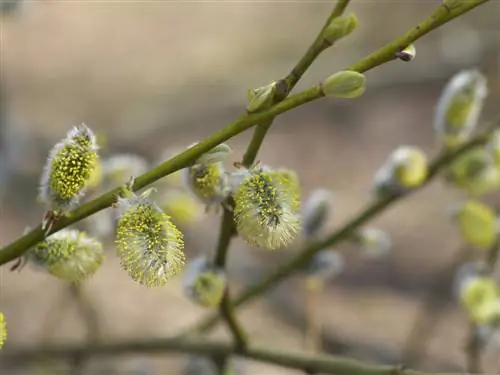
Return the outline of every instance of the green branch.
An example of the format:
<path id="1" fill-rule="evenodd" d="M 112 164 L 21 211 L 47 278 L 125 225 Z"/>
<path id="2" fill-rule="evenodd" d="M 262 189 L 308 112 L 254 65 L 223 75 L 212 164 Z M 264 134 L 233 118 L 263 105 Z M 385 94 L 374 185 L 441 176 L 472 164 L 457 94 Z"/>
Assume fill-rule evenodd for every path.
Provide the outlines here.
<path id="1" fill-rule="evenodd" d="M 168 175 L 188 166 L 195 160 L 214 147 L 253 126 L 275 117 L 280 114 L 307 103 L 318 99 L 324 96 L 320 84 L 288 98 L 266 110 L 258 113 L 242 115 L 234 122 L 188 150 L 154 168 L 137 178 L 132 189 L 138 190 Z M 394 54 L 420 37 L 489 0 L 464 1 L 462 5 L 450 11 L 441 6 L 429 17 L 403 36 L 390 43 L 353 65 L 349 69 L 365 72 L 392 59 Z M 58 231 L 110 206 L 115 201 L 115 197 L 119 191 L 119 187 L 83 205 L 71 213 L 71 217 L 63 218 L 53 227 L 52 232 Z M 19 257 L 29 248 L 45 238 L 40 224 L 37 227 L 4 247 L 0 252 L 0 266 Z"/>
<path id="2" fill-rule="evenodd" d="M 250 347 L 243 351 L 237 351 L 233 345 L 218 341 L 174 339 L 153 339 L 101 344 L 86 346 L 72 344 L 46 345 L 41 347 L 25 348 L 4 348 L 2 356 L 4 361 L 14 362 L 18 361 L 24 364 L 28 362 L 46 358 L 57 358 L 61 359 L 72 358 L 81 354 L 105 357 L 139 353 L 152 354 L 158 353 L 163 355 L 168 352 L 173 353 L 188 353 L 212 357 L 227 357 L 233 355 L 283 367 L 301 370 L 311 373 L 317 373 L 341 375 L 466 375 L 464 374 L 446 374 L 428 373 L 410 370 L 402 366 L 378 365 L 367 364 L 360 361 L 332 356 L 315 356 L 277 350 L 254 346 Z"/>
<path id="3" fill-rule="evenodd" d="M 373 202 L 338 230 L 323 240 L 312 244 L 303 249 L 297 256 L 259 283 L 250 287 L 234 300 L 235 307 L 243 305 L 258 296 L 270 290 L 294 271 L 300 269 L 312 259 L 316 253 L 325 248 L 330 248 L 336 245 L 350 236 L 359 228 L 382 212 L 391 205 L 406 195 L 403 194 L 389 196 L 386 198 Z M 484 145 L 488 140 L 488 137 L 492 130 L 500 126 L 500 121 L 494 121 L 486 132 L 477 135 L 461 146 L 451 151 L 443 152 L 434 159 L 430 166 L 429 174 L 426 181 L 422 187 L 428 184 L 431 180 L 435 178 L 439 171 L 465 152 L 480 145 Z M 215 315 L 203 321 L 192 329 L 185 332 L 181 336 L 192 333 L 197 333 L 206 331 L 212 328 L 217 322 L 219 317 Z"/>

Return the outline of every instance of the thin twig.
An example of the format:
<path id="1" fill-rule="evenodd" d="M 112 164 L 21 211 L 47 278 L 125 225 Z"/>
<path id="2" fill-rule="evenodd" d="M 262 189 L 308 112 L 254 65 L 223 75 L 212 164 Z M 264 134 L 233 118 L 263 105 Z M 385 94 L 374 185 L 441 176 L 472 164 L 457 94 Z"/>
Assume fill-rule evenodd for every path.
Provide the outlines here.
<path id="1" fill-rule="evenodd" d="M 319 84 L 314 86 L 288 98 L 270 108 L 254 114 L 245 114 L 229 125 L 194 146 L 137 177 L 132 188 L 136 191 L 164 177 L 188 166 L 194 161 L 217 145 L 225 141 L 255 125 L 260 124 L 280 114 L 312 101 L 322 98 L 324 94 Z M 365 72 L 392 60 L 395 53 L 431 31 L 443 25 L 453 19 L 490 0 L 472 0 L 465 2 L 451 11 L 447 10 L 441 5 L 427 18 L 404 35 L 362 59 L 348 68 L 360 72 Z M 116 188 L 81 206 L 72 212 L 69 217 L 62 218 L 52 229 L 52 233 L 60 230 L 110 206 L 121 189 Z M 29 248 L 44 238 L 44 233 L 40 224 L 34 229 L 5 246 L 0 252 L 0 266 L 19 257 Z"/>
<path id="2" fill-rule="evenodd" d="M 310 373 L 319 373 L 341 375 L 466 375 L 464 374 L 436 374 L 410 370 L 400 365 L 379 365 L 369 364 L 359 361 L 340 357 L 319 355 L 309 355 L 255 346 L 248 347 L 245 351 L 239 352 L 232 344 L 219 341 L 205 340 L 190 340 L 174 338 L 163 339 L 140 340 L 103 343 L 88 347 L 84 345 L 65 343 L 57 345 L 46 345 L 28 348 L 19 348 L 7 347 L 3 349 L 2 357 L 3 361 L 26 363 L 44 358 L 73 358 L 82 353 L 98 357 L 119 356 L 134 353 L 159 354 L 163 356 L 167 353 L 188 353 L 212 357 L 224 357 L 237 356 L 283 367 L 306 371 Z"/>
<path id="3" fill-rule="evenodd" d="M 219 307 L 220 315 L 226 322 L 234 338 L 236 347 L 239 351 L 243 351 L 247 346 L 247 336 L 242 326 L 238 321 L 233 307 L 230 301 L 229 288 L 227 285 Z M 229 246 L 232 236 L 232 228 L 233 216 L 231 211 L 224 210 L 220 227 L 221 229 L 216 253 L 214 261 L 215 266 L 222 269 L 226 268 L 227 256 Z"/>

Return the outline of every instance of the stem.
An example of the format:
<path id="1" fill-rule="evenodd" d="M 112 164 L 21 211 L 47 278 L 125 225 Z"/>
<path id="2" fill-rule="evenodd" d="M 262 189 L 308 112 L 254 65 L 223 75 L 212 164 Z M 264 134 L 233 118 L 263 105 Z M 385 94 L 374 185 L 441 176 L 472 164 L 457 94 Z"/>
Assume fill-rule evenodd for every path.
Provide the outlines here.
<path id="1" fill-rule="evenodd" d="M 238 352 L 233 345 L 218 341 L 199 340 L 199 341 L 171 338 L 157 339 L 111 342 L 98 344 L 88 347 L 76 344 L 67 343 L 56 345 L 44 345 L 40 347 L 16 348 L 5 348 L 2 356 L 4 361 L 18 361 L 24 364 L 28 362 L 43 358 L 73 358 L 84 353 L 88 355 L 104 357 L 143 353 L 151 354 L 180 353 L 188 353 L 207 356 L 227 357 L 234 355 L 249 359 L 284 367 L 300 370 L 310 373 L 319 373 L 341 375 L 465 375 L 463 374 L 446 374 L 428 373 L 410 370 L 402 366 L 386 365 L 374 365 L 355 360 L 332 356 L 325 356 L 307 355 L 294 352 L 289 352 L 254 346 L 249 348 L 242 352 Z"/>
<path id="2" fill-rule="evenodd" d="M 227 286 L 219 306 L 220 315 L 226 322 L 228 327 L 232 334 L 238 351 L 243 351 L 247 346 L 247 336 L 243 328 L 238 321 L 233 307 L 230 300 L 229 292 L 229 288 Z M 216 266 L 223 269 L 226 267 L 227 255 L 233 232 L 233 213 L 225 209 L 221 221 L 221 229 L 217 249 L 214 260 L 215 267 Z"/>
<path id="3" fill-rule="evenodd" d="M 338 230 L 323 240 L 307 246 L 295 257 L 290 261 L 280 267 L 261 282 L 246 289 L 240 296 L 235 299 L 235 306 L 240 306 L 245 304 L 249 301 L 273 288 L 290 274 L 295 271 L 302 268 L 311 261 L 315 254 L 325 248 L 334 246 L 345 239 L 350 237 L 357 229 L 381 213 L 392 204 L 407 195 L 405 194 L 393 195 L 371 203 L 357 215 Z M 489 130 L 472 138 L 467 142 L 453 150 L 443 152 L 434 159 L 430 166 L 428 176 L 421 188 L 426 185 L 435 178 L 439 171 L 448 165 L 463 153 L 480 145 L 484 145 L 488 140 L 489 133 L 500 125 L 500 121 L 497 120 L 489 126 Z M 212 316 L 196 325 L 192 330 L 187 331 L 182 335 L 194 332 L 203 332 L 209 330 L 218 322 L 218 316 Z"/>
<path id="4" fill-rule="evenodd" d="M 324 97 L 320 85 L 316 85 L 288 98 L 266 110 L 251 115 L 247 114 L 240 116 L 237 120 L 193 147 L 143 174 L 135 180 L 133 190 L 138 190 L 164 177 L 188 166 L 202 155 L 221 143 L 257 124 L 262 123 L 280 114 L 307 103 Z M 471 0 L 450 11 L 441 6 L 427 19 L 418 25 L 403 36 L 388 44 L 372 54 L 367 56 L 349 68 L 361 72 L 365 72 L 391 60 L 394 54 L 420 37 L 489 0 Z M 83 205 L 71 213 L 70 217 L 63 218 L 53 227 L 52 232 L 58 231 L 91 215 L 110 206 L 115 201 L 115 197 L 121 189 L 117 188 L 108 192 L 97 198 Z M 29 248 L 44 238 L 44 234 L 39 224 L 37 227 L 4 247 L 0 252 L 0 266 L 19 257 Z"/>

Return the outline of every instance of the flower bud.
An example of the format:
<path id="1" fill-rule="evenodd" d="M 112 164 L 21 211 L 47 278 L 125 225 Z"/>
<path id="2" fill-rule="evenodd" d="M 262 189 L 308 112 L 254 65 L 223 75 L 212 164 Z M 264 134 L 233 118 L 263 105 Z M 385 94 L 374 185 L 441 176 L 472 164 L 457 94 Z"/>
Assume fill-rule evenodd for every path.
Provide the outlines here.
<path id="1" fill-rule="evenodd" d="M 210 164 L 196 164 L 184 169 L 184 176 L 186 184 L 192 193 L 200 200 L 207 205 L 219 204 L 223 202 L 230 192 L 230 188 L 228 180 L 228 176 L 222 163 L 217 162 Z"/>
<path id="2" fill-rule="evenodd" d="M 444 176 L 446 182 L 458 189 L 466 191 L 470 195 L 474 197 L 478 197 L 500 187 L 500 171 L 494 163 L 492 155 L 483 147 L 476 147 L 458 156 L 448 167 Z"/>
<path id="3" fill-rule="evenodd" d="M 392 246 L 392 241 L 390 235 L 384 231 L 380 229 L 371 227 L 361 229 L 353 235 L 352 239 L 355 244 L 359 246 L 363 253 L 365 255 L 370 258 L 375 258 L 383 256 L 387 254 L 391 250 Z"/>
<path id="4" fill-rule="evenodd" d="M 185 273 L 184 284 L 184 289 L 185 293 L 194 303 L 207 308 L 213 308 L 219 305 L 223 297 L 226 288 L 227 278 L 223 269 L 219 269 L 208 260 L 205 256 L 201 256 L 190 262 Z"/>
<path id="5" fill-rule="evenodd" d="M 301 230 L 301 221 L 299 213 L 300 207 L 300 187 L 295 172 L 284 170 L 267 170 L 258 165 L 249 169 L 247 175 L 240 184 L 233 197 L 235 202 L 234 213 L 235 222 L 238 232 L 243 239 L 251 245 L 272 250 L 282 248 L 291 244 Z"/>
<path id="6" fill-rule="evenodd" d="M 351 34 L 353 30 L 357 27 L 358 21 L 357 17 L 353 13 L 349 13 L 351 14 L 336 17 L 332 20 L 325 30 L 323 35 L 325 40 L 332 44 L 341 39 Z"/>
<path id="7" fill-rule="evenodd" d="M 29 262 L 34 266 L 38 268 L 44 269 L 50 274 L 60 279 L 76 284 L 93 275 L 101 266 L 105 258 L 102 245 L 97 239 L 90 237 L 84 232 L 73 229 L 64 229 L 51 235 L 28 250 L 26 257 Z"/>
<path id="8" fill-rule="evenodd" d="M 434 122 L 434 127 L 438 135 L 446 147 L 454 147 L 467 140 L 477 125 L 484 100 L 487 94 L 487 84 L 486 79 L 478 70 L 464 70 L 455 75 L 448 83 L 443 91 L 436 107 Z"/>
<path id="9" fill-rule="evenodd" d="M 98 162 L 98 147 L 93 133 L 86 125 L 82 124 L 75 127 L 68 132 L 67 137 L 53 147 L 50 153 L 42 174 L 39 192 L 39 200 L 46 205 L 48 211 L 53 212 L 56 216 L 60 213 L 66 213 L 72 209 L 79 203 L 79 199 L 84 195 L 87 185 Z"/>
<path id="10" fill-rule="evenodd" d="M 461 290 L 460 299 L 462 305 L 473 321 L 478 324 L 490 323 L 491 319 L 491 308 L 496 301 L 500 297 L 498 286 L 492 278 L 481 276 L 476 277 L 472 277 L 465 282 L 464 283 Z"/>
<path id="11" fill-rule="evenodd" d="M 178 274 L 184 269 L 185 261 L 183 235 L 172 222 L 170 217 L 163 212 L 156 204 L 147 198 L 147 191 L 138 196 L 129 191 L 125 191 L 125 197 L 119 197 L 115 206 L 118 210 L 119 216 L 116 230 L 117 234 L 115 242 L 118 255 L 121 261 L 121 265 L 134 280 L 147 287 L 164 286 L 170 278 Z"/>
<path id="12" fill-rule="evenodd" d="M 374 180 L 373 189 L 374 193 L 379 196 L 390 194 L 402 193 L 419 187 L 425 182 L 428 174 L 428 160 L 426 155 L 423 151 L 416 147 L 410 146 L 401 146 L 392 152 L 386 160 L 382 167 L 376 172 Z"/>
<path id="13" fill-rule="evenodd" d="M 332 197 L 329 191 L 322 189 L 317 189 L 312 192 L 304 204 L 302 212 L 303 222 L 303 233 L 306 238 L 313 238 L 318 234 L 328 220 L 332 207 Z"/>
<path id="14" fill-rule="evenodd" d="M 7 330 L 5 318 L 3 313 L 0 310 L 0 349 L 2 348 L 7 338 Z"/>
<path id="15" fill-rule="evenodd" d="M 355 98 L 361 96 L 364 92 L 366 79 L 364 75 L 355 71 L 340 71 L 328 77 L 322 84 L 323 95 L 341 98 Z"/>
<path id="16" fill-rule="evenodd" d="M 274 81 L 269 84 L 255 89 L 251 89 L 247 91 L 247 96 L 249 103 L 246 108 L 247 112 L 251 113 L 256 112 L 260 110 L 265 109 L 272 105 L 277 89 L 277 83 L 278 82 Z"/>
<path id="17" fill-rule="evenodd" d="M 324 280 L 330 279 L 340 274 L 344 268 L 345 264 L 344 258 L 338 252 L 329 250 L 324 250 L 315 254 L 311 261 L 307 264 L 306 272 L 308 276 L 318 278 Z"/>
<path id="18" fill-rule="evenodd" d="M 415 45 L 411 44 L 399 52 L 396 53 L 396 57 L 403 61 L 407 62 L 411 61 L 415 58 L 416 54 L 416 50 Z"/>
<path id="19" fill-rule="evenodd" d="M 495 243 L 498 232 L 497 221 L 494 211 L 488 206 L 476 200 L 470 200 L 466 202 L 453 207 L 451 211 L 452 217 L 458 226 L 462 240 L 469 245 L 479 248 L 489 248 Z"/>

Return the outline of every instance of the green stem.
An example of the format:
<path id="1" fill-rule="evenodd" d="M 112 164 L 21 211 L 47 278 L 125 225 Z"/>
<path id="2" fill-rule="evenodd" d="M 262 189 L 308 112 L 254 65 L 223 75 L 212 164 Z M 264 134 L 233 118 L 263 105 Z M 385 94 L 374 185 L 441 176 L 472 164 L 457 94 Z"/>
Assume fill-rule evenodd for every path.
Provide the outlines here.
<path id="1" fill-rule="evenodd" d="M 381 213 L 391 205 L 406 195 L 404 193 L 399 195 L 393 195 L 374 202 L 369 205 L 357 215 L 338 230 L 323 240 L 312 244 L 303 249 L 297 256 L 259 283 L 250 287 L 246 290 L 238 297 L 234 300 L 235 307 L 243 305 L 258 296 L 270 290 L 289 275 L 308 264 L 317 252 L 325 248 L 331 248 L 350 236 L 360 227 Z M 461 146 L 453 150 L 447 152 L 443 152 L 433 160 L 430 166 L 428 177 L 422 187 L 428 184 L 431 180 L 435 178 L 439 171 L 465 152 L 480 145 L 484 145 L 489 140 L 489 135 L 496 127 L 500 126 L 500 122 L 495 121 L 488 131 L 477 135 Z M 203 332 L 212 328 L 217 322 L 219 317 L 215 315 L 203 321 L 190 330 L 180 335 L 186 335 L 186 334 Z"/>
<path id="2" fill-rule="evenodd" d="M 268 109 L 251 115 L 247 114 L 241 116 L 234 122 L 193 147 L 143 174 L 136 179 L 133 189 L 138 190 L 158 180 L 187 166 L 214 147 L 253 126 L 264 122 L 296 107 L 318 99 L 324 96 L 319 84 L 305 90 L 298 94 L 291 96 Z M 388 44 L 372 54 L 364 58 L 349 68 L 357 71 L 364 72 L 391 60 L 396 52 L 403 48 L 422 36 L 464 13 L 490 0 L 471 0 L 449 12 L 441 6 L 427 19 L 418 25 L 403 36 Z M 115 196 L 121 191 L 117 188 L 108 192 L 97 198 L 83 205 L 71 213 L 71 217 L 63 218 L 53 226 L 52 232 L 58 231 L 91 215 L 110 206 L 115 200 Z M 19 257 L 29 248 L 44 238 L 44 234 L 39 224 L 37 227 L 4 247 L 0 252 L 0 266 Z"/>
<path id="3" fill-rule="evenodd" d="M 44 358 L 73 358 L 81 354 L 104 357 L 143 353 L 151 354 L 180 353 L 186 353 L 214 357 L 228 357 L 234 355 L 253 360 L 308 372 L 341 375 L 465 375 L 463 374 L 442 374 L 421 372 L 407 369 L 402 366 L 369 364 L 355 360 L 332 356 L 324 356 L 308 355 L 295 352 L 290 352 L 255 346 L 250 347 L 242 352 L 238 352 L 233 345 L 224 342 L 208 340 L 163 339 L 124 341 L 97 344 L 90 346 L 66 343 L 57 345 L 45 345 L 41 347 L 21 348 L 5 348 L 2 354 L 4 361 L 19 361 L 24 364 L 28 362 Z"/>

